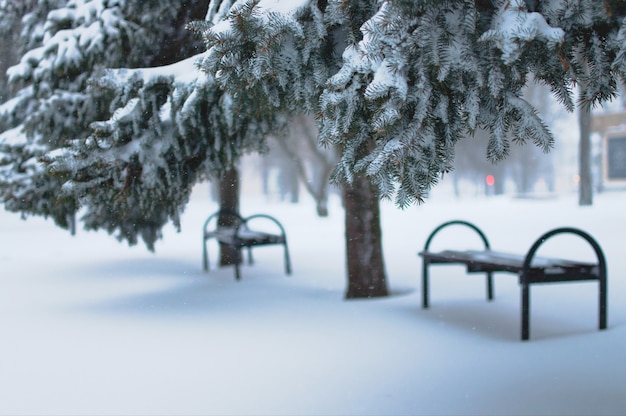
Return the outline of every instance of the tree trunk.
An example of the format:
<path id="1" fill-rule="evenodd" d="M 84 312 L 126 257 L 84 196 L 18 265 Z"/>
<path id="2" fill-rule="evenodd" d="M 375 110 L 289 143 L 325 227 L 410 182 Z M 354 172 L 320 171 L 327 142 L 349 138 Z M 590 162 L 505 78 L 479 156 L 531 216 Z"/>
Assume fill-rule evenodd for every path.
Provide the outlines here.
<path id="1" fill-rule="evenodd" d="M 224 172 L 219 183 L 220 211 L 230 211 L 235 213 L 239 213 L 239 175 L 236 167 L 232 167 Z M 219 266 L 234 265 L 237 258 L 236 253 L 230 246 L 226 245 L 220 244 L 220 255 Z M 231 227 L 236 226 L 233 216 L 223 215 L 218 220 L 218 227 Z"/>
<path id="2" fill-rule="evenodd" d="M 592 205 L 592 177 L 591 166 L 592 162 L 591 153 L 591 102 L 586 97 L 587 83 L 584 79 L 580 79 L 579 84 L 580 101 L 578 117 L 580 138 L 579 139 L 579 206 Z M 583 70 L 585 70 L 585 75 L 589 76 L 589 71 L 584 69 L 589 68 L 587 60 L 579 53 L 579 58 L 583 64 Z"/>
<path id="3" fill-rule="evenodd" d="M 582 206 L 592 205 L 593 190 L 592 186 L 591 155 L 591 111 L 585 106 L 580 106 L 579 111 L 579 126 L 580 130 L 579 151 L 579 205 Z"/>
<path id="4" fill-rule="evenodd" d="M 380 216 L 379 199 L 377 189 L 372 186 L 368 178 L 360 175 L 355 175 L 352 185 L 344 185 L 345 224 L 348 286 L 345 298 L 367 298 L 384 296 L 388 295 L 382 248 L 382 234 L 380 224 Z"/>

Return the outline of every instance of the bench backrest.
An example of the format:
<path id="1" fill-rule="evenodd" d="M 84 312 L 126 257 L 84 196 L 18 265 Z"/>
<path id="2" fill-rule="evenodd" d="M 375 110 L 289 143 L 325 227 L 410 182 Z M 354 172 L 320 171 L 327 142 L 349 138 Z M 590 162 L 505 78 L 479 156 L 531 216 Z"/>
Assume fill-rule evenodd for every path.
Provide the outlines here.
<path id="1" fill-rule="evenodd" d="M 488 240 L 484 233 L 475 225 L 466 221 L 458 220 L 453 220 L 444 223 L 440 225 L 432 231 L 427 240 L 424 247 L 424 252 L 428 251 L 430 245 L 435 235 L 444 228 L 453 225 L 459 225 L 468 227 L 474 230 L 479 235 L 485 246 L 485 249 L 490 249 L 490 245 Z"/>

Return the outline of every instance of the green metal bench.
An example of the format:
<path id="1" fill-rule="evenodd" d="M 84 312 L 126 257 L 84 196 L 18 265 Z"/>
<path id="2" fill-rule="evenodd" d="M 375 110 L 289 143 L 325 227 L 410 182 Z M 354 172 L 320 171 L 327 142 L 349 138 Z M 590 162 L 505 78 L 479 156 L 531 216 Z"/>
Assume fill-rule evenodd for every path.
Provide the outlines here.
<path id="1" fill-rule="evenodd" d="M 525 255 L 520 255 L 493 251 L 484 233 L 477 226 L 465 221 L 454 220 L 441 224 L 429 235 L 423 251 L 419 253 L 423 260 L 422 279 L 422 308 L 429 308 L 429 266 L 437 264 L 457 264 L 466 265 L 468 273 L 486 273 L 487 299 L 493 300 L 493 272 L 506 272 L 517 274 L 521 288 L 521 340 L 528 340 L 530 335 L 530 285 L 537 284 L 579 281 L 599 281 L 599 329 L 605 329 L 607 325 L 607 273 L 605 257 L 598 243 L 587 233 L 579 229 L 566 227 L 554 229 L 540 236 Z M 534 256 L 541 245 L 550 238 L 559 234 L 572 234 L 580 236 L 591 245 L 597 257 L 597 263 L 591 263 Z M 484 250 L 448 250 L 433 252 L 428 249 L 435 235 L 442 229 L 454 225 L 459 225 L 471 228 L 480 236 L 484 245 Z"/>
<path id="2" fill-rule="evenodd" d="M 253 264 L 252 248 L 261 246 L 282 245 L 284 249 L 285 273 L 291 275 L 291 264 L 285 230 L 281 223 L 273 217 L 265 214 L 256 214 L 244 218 L 240 214 L 226 210 L 221 210 L 210 215 L 205 222 L 203 228 L 203 268 L 204 272 L 209 272 L 209 264 L 208 241 L 213 238 L 220 243 L 231 247 L 235 253 L 234 266 L 236 279 L 241 280 L 240 266 L 242 259 L 241 251 L 246 248 L 248 252 L 248 264 Z M 256 230 L 250 227 L 251 222 L 257 223 L 263 220 L 272 224 L 276 232 L 269 232 Z"/>

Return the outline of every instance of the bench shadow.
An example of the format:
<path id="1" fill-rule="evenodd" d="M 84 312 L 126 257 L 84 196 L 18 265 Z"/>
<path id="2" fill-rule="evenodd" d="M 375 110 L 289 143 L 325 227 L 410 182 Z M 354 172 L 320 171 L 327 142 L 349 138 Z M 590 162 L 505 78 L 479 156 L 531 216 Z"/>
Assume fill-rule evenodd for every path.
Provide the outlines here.
<path id="1" fill-rule="evenodd" d="M 462 300 L 454 301 L 446 300 L 446 303 L 434 303 L 427 309 L 419 308 L 416 313 L 420 318 L 428 320 L 439 326 L 452 328 L 474 336 L 485 337 L 500 341 L 519 342 L 521 338 L 521 315 L 518 306 L 495 300 L 490 302 L 473 300 Z M 597 332 L 597 328 L 588 322 L 578 322 L 573 319 L 565 319 L 531 311 L 530 326 L 530 341 L 536 341 L 568 337 Z"/>

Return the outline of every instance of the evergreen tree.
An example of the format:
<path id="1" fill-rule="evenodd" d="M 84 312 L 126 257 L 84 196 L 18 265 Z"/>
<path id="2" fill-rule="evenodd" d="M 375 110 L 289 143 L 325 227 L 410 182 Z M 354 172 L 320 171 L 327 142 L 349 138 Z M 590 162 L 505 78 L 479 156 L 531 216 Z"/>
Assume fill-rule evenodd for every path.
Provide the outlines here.
<path id="1" fill-rule="evenodd" d="M 626 9 L 620 1 L 564 0 L 547 2 L 514 0 L 485 1 L 463 0 L 386 1 L 378 2 L 361 0 L 277 2 L 270 0 L 236 0 L 229 2 L 218 24 L 197 24 L 204 35 L 208 50 L 202 65 L 235 98 L 252 95 L 264 105 L 288 112 L 303 108 L 319 115 L 321 144 L 339 146 L 342 154 L 333 179 L 346 185 L 349 284 L 367 282 L 367 288 L 348 289 L 348 296 L 365 296 L 383 293 L 384 276 L 375 265 L 382 265 L 372 254 L 380 250 L 380 235 L 351 251 L 351 245 L 369 226 L 362 223 L 353 228 L 348 223 L 358 216 L 378 217 L 377 207 L 368 204 L 366 195 L 379 194 L 403 207 L 426 197 L 443 173 L 454 169 L 454 146 L 459 138 L 482 128 L 489 132 L 488 158 L 496 161 L 507 156 L 511 140 L 531 141 L 546 152 L 554 144 L 551 133 L 521 92 L 530 74 L 547 85 L 568 110 L 574 110 L 573 84 L 585 85 L 577 104 L 586 108 L 615 96 L 617 81 L 624 73 L 624 38 L 626 30 L 622 25 Z M 355 205 L 372 207 L 357 213 L 349 202 L 357 196 L 364 198 Z M 356 265 L 352 276 L 350 259 L 368 258 L 369 264 Z M 372 191 L 360 181 L 365 176 L 378 188 Z"/>
<path id="2" fill-rule="evenodd" d="M 36 1 L 21 19 L 23 23 L 22 42 L 27 50 L 19 63 L 8 70 L 9 82 L 18 92 L 0 108 L 0 124 L 4 132 L 0 141 L 1 164 L 0 183 L 2 201 L 7 209 L 33 215 L 51 216 L 57 224 L 65 228 L 71 227 L 74 215 L 81 204 L 86 210 L 85 222 L 88 228 L 104 228 L 111 232 L 119 229 L 119 237 L 135 242 L 137 233 L 146 234 L 149 242 L 164 223 L 167 213 L 142 212 L 139 205 L 129 210 L 124 192 L 108 189 L 97 199 L 83 198 L 79 186 L 72 192 L 72 181 L 85 181 L 85 172 L 58 169 L 52 176 L 45 162 L 57 154 L 64 154 L 70 147 L 78 159 L 89 145 L 82 140 L 92 134 L 92 122 L 109 118 L 111 108 L 115 109 L 125 97 L 117 97 L 118 90 L 100 79 L 106 68 L 150 66 L 177 62 L 198 52 L 198 41 L 183 27 L 189 20 L 203 18 L 206 11 L 205 2 L 153 2 L 89 0 Z M 95 163 L 87 176 L 100 175 L 98 184 L 105 184 L 112 176 L 129 184 L 137 171 L 135 159 L 131 157 L 111 170 Z M 141 81 L 137 76 L 124 79 L 124 94 L 131 94 Z M 143 206 L 150 205 L 152 209 L 159 203 L 144 201 Z M 98 163 L 98 155 L 94 154 L 93 161 Z"/>
<path id="3" fill-rule="evenodd" d="M 2 99 L 4 103 L 0 108 L 0 131 L 6 130 L 0 137 L 0 179 L 2 199 L 7 209 L 18 211 L 26 207 L 39 214 L 51 215 L 58 224 L 69 227 L 71 215 L 67 213 L 67 207 L 41 200 L 45 197 L 49 198 L 51 194 L 47 188 L 50 181 L 43 177 L 43 171 L 34 167 L 36 158 L 43 154 L 45 150 L 32 141 L 28 143 L 25 139 L 26 131 L 42 119 L 37 119 L 36 110 L 32 100 L 36 93 L 34 87 L 22 88 L 18 82 L 12 82 L 2 88 L 4 93 Z M 30 49 L 41 45 L 44 36 L 46 16 L 49 11 L 66 3 L 62 0 L 41 1 L 33 0 L 22 1 L 16 0 L 4 0 L 0 6 L 0 34 L 2 38 L 10 40 L 5 47 L 11 46 L 11 53 L 3 55 L 3 82 L 14 81 L 16 77 L 14 73 L 16 66 L 9 71 L 4 66 L 17 63 L 17 58 Z M 21 124 L 32 110 L 34 118 L 26 125 Z M 44 82 L 41 88 L 48 89 L 50 85 Z M 29 58 L 31 62 L 37 57 L 31 55 Z"/>
<path id="4" fill-rule="evenodd" d="M 74 212 L 79 202 L 87 209 L 87 226 L 120 231 L 120 237 L 133 242 L 139 235 L 152 244 L 166 220 L 176 221 L 187 200 L 189 185 L 210 173 L 228 170 L 243 152 L 265 149 L 266 133 L 283 127 L 289 114 L 309 112 L 318 116 L 321 145 L 338 147 L 340 158 L 332 179 L 344 186 L 349 297 L 377 296 L 387 294 L 380 230 L 378 197 L 393 198 L 401 208 L 424 199 L 443 173 L 453 170 L 456 140 L 481 129 L 489 132 L 488 158 L 496 160 L 506 157 L 511 141 L 529 141 L 546 151 L 552 146 L 553 138 L 534 108 L 523 98 L 522 90 L 530 75 L 547 86 L 570 112 L 577 105 L 584 109 L 612 98 L 626 71 L 626 7 L 619 0 L 425 0 L 417 1 L 395 0 L 210 0 L 205 19 L 189 25 L 205 40 L 206 50 L 199 64 L 206 74 L 190 81 L 187 76 L 190 60 L 150 69 L 108 71 L 104 77 L 97 77 L 100 67 L 157 66 L 162 35 L 175 33 L 188 4 L 85 0 L 67 1 L 68 12 L 48 12 L 41 49 L 30 50 L 10 73 L 12 81 L 23 80 L 24 88 L 2 112 L 5 134 L 26 135 L 22 144 L 3 148 L 3 203 L 11 209 L 52 215 L 60 223 L 61 213 Z M 89 36 L 90 21 L 103 20 L 108 9 L 112 14 L 105 27 L 115 29 L 106 43 Z M 82 61 L 75 57 L 90 56 L 88 51 L 108 52 L 115 60 Z M 55 182 L 43 199 L 34 179 Z M 96 79 L 98 88 L 86 89 L 88 79 Z M 88 14 L 78 16 L 84 5 L 92 6 Z M 82 27 L 79 37 L 63 37 Z M 87 126 L 98 119 L 90 138 Z M 582 88 L 575 98 L 575 85 Z"/>
<path id="5" fill-rule="evenodd" d="M 0 35 L 4 41 L 0 45 L 0 55 L 2 58 L 0 61 L 0 103 L 4 102 L 9 93 L 8 82 L 6 75 L 7 68 L 17 63 L 18 55 L 22 52 L 19 47 L 18 42 L 18 35 L 21 30 L 21 17 L 25 15 L 31 2 L 14 0 L 0 0 Z"/>
<path id="6" fill-rule="evenodd" d="M 224 90 L 232 93 L 235 108 L 245 107 L 250 100 L 255 101 L 257 106 L 274 111 L 257 116 L 265 117 L 274 113 L 317 112 L 319 98 L 324 85 L 331 75 L 339 69 L 341 52 L 332 43 L 345 44 L 345 39 L 356 40 L 359 36 L 359 27 L 375 10 L 375 2 L 358 2 L 348 6 L 349 11 L 339 10 L 337 5 L 318 4 L 314 2 L 267 3 L 277 9 L 259 7 L 258 2 L 216 2 L 210 7 L 217 11 L 213 21 L 195 23 L 192 27 L 204 34 L 209 50 L 202 61 L 202 67 L 210 73 Z M 382 250 L 378 191 L 366 176 L 358 174 L 344 187 L 344 195 L 348 283 L 346 298 L 383 296 L 388 294 Z M 327 36 L 328 26 L 324 18 L 335 19 L 329 26 L 336 26 L 336 36 Z M 270 82 L 256 82 L 264 79 Z"/>

